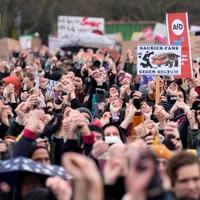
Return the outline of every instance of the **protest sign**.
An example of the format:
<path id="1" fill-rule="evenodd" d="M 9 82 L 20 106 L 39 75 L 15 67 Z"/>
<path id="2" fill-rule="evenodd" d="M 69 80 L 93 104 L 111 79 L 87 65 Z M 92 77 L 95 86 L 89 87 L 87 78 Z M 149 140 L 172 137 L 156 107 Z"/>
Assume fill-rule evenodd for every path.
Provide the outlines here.
<path id="1" fill-rule="evenodd" d="M 152 40 L 154 41 L 146 41 L 142 40 L 144 41 L 140 40 L 142 41 L 126 41 L 122 42 L 122 59 L 124 63 L 126 60 L 127 51 L 130 50 L 134 51 L 133 52 L 134 59 L 134 63 L 136 63 L 137 59 L 137 46 L 147 44 L 152 44 L 156 41 Z"/>
<path id="2" fill-rule="evenodd" d="M 193 59 L 200 58 L 200 36 L 190 36 L 191 42 L 191 47 L 192 57 Z"/>
<path id="3" fill-rule="evenodd" d="M 20 36 L 19 40 L 21 48 L 24 50 L 25 49 L 30 49 L 32 45 L 32 36 L 30 35 L 26 35 L 24 36 Z"/>
<path id="4" fill-rule="evenodd" d="M 64 45 L 68 43 L 68 41 L 64 39 L 60 39 L 60 38 L 49 36 L 48 43 L 49 49 L 52 50 L 58 50 Z"/>
<path id="5" fill-rule="evenodd" d="M 104 29 L 105 23 L 104 18 L 85 17 L 64 16 L 58 16 L 58 38 L 62 39 L 66 39 L 74 41 L 75 40 L 82 34 L 88 33 L 92 33 L 94 31 L 98 31 L 102 33 L 104 33 Z"/>
<path id="6" fill-rule="evenodd" d="M 193 32 L 199 32 L 200 30 L 200 26 L 192 25 L 190 27 L 190 31 Z"/>
<path id="7" fill-rule="evenodd" d="M 161 23 L 156 23 L 156 24 L 154 28 L 153 33 L 155 36 L 159 36 L 163 38 L 166 38 L 167 36 L 166 25 Z"/>
<path id="8" fill-rule="evenodd" d="M 137 47 L 137 74 L 144 75 L 180 75 L 181 73 L 181 47 L 179 46 L 165 45 L 167 46 L 157 45 L 141 45 Z"/>
<path id="9" fill-rule="evenodd" d="M 0 55 L 0 60 L 2 60 L 9 61 L 10 57 L 9 57 L 11 52 L 13 51 L 11 50 L 19 50 L 19 45 L 18 41 L 10 38 L 3 38 L 1 39 L 0 40 L 0 50 L 1 48 Z"/>
<path id="10" fill-rule="evenodd" d="M 181 59 L 181 75 L 175 78 L 192 78 L 193 74 L 192 67 L 191 50 L 190 43 L 189 31 L 188 22 L 188 14 L 186 13 L 168 13 L 170 14 L 166 14 L 167 29 L 168 37 L 168 43 L 172 45 L 177 45 L 181 46 L 181 50 L 182 54 Z"/>

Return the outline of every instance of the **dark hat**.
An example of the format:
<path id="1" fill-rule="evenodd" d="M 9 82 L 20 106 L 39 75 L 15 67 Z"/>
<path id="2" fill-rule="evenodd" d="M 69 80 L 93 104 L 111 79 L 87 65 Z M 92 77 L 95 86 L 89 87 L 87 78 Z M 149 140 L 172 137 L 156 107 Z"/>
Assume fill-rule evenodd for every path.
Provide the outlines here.
<path id="1" fill-rule="evenodd" d="M 34 152 L 39 149 L 45 149 L 50 156 L 50 153 L 47 148 L 48 147 L 40 146 L 39 146 L 34 143 L 33 143 L 30 148 L 30 151 L 27 156 L 29 158 L 31 158 Z"/>
<path id="2" fill-rule="evenodd" d="M 92 118 L 92 114 L 90 110 L 84 107 L 81 107 L 76 110 L 80 111 L 80 113 L 87 113 L 89 116 L 89 120 L 91 123 L 93 116 Z"/>
<path id="3" fill-rule="evenodd" d="M 102 63 L 98 60 L 96 60 L 96 62 L 95 60 L 93 64 L 95 68 L 100 68 L 101 64 Z"/>

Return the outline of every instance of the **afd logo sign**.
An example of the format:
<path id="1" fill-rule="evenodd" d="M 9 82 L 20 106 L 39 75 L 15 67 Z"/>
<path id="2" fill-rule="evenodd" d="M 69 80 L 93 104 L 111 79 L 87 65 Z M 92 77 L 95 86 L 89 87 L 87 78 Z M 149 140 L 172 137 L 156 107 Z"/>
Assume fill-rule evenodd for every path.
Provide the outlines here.
<path id="1" fill-rule="evenodd" d="M 184 30 L 184 26 L 183 22 L 179 19 L 177 19 L 173 21 L 172 26 L 172 30 L 175 35 L 181 35 L 182 34 Z"/>

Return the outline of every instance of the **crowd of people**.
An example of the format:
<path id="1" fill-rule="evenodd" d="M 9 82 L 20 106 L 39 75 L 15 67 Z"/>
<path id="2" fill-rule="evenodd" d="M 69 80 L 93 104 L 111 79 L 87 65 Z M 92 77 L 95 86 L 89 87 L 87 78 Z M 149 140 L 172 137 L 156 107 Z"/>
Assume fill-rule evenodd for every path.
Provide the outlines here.
<path id="1" fill-rule="evenodd" d="M 122 60 L 120 55 L 112 56 L 109 49 L 104 51 L 89 49 L 81 49 L 77 52 L 65 51 L 52 51 L 44 46 L 40 49 L 35 49 L 27 53 L 15 51 L 10 55 L 10 61 L 0 61 L 0 160 L 8 160 L 20 157 L 24 157 L 46 165 L 58 165 L 63 167 L 72 178 L 66 180 L 58 176 L 41 176 L 36 173 L 24 172 L 16 188 L 5 180 L 6 173 L 0 171 L 0 198 L 4 199 L 31 200 L 43 199 L 48 200 L 122 200 L 200 200 L 200 195 L 200 128 L 200 65 L 197 61 L 193 61 L 194 78 L 190 79 L 176 79 L 171 76 L 160 76 L 160 96 L 159 103 L 156 103 L 156 81 L 154 76 L 141 76 L 136 73 L 134 53 L 131 49 L 127 51 L 126 60 Z M 31 57 L 31 61 L 27 62 L 27 57 Z"/>

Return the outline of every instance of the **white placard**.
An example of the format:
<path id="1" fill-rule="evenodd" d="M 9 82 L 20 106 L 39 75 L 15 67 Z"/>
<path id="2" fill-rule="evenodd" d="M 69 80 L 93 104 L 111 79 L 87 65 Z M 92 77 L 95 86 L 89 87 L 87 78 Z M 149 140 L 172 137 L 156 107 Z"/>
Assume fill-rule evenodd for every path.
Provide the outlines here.
<path id="1" fill-rule="evenodd" d="M 104 33 L 105 20 L 103 19 L 105 18 L 84 17 L 64 16 L 63 16 L 58 16 L 58 38 L 65 39 L 69 39 L 73 41 L 77 39 L 80 34 L 89 33 L 90 33 L 95 30 L 98 30 Z"/>
<path id="2" fill-rule="evenodd" d="M 137 74 L 144 75 L 180 75 L 181 73 L 181 46 L 177 46 L 167 45 L 166 46 L 160 45 L 141 45 L 137 47 Z"/>
<path id="3" fill-rule="evenodd" d="M 153 33 L 155 36 L 159 36 L 163 38 L 166 38 L 167 36 L 167 28 L 165 24 L 160 23 L 156 23 L 155 27 L 154 28 Z"/>
<path id="4" fill-rule="evenodd" d="M 32 36 L 26 35 L 28 36 L 20 36 L 19 40 L 21 48 L 24 49 L 30 49 L 32 45 Z"/>
<path id="5" fill-rule="evenodd" d="M 48 45 L 50 50 L 59 50 L 60 48 L 61 47 L 66 44 L 68 43 L 68 41 L 63 39 L 55 38 L 57 37 L 52 37 L 50 36 L 48 40 Z"/>
<path id="6" fill-rule="evenodd" d="M 200 26 L 192 25 L 190 27 L 190 31 L 193 32 L 199 32 L 200 30 Z"/>

